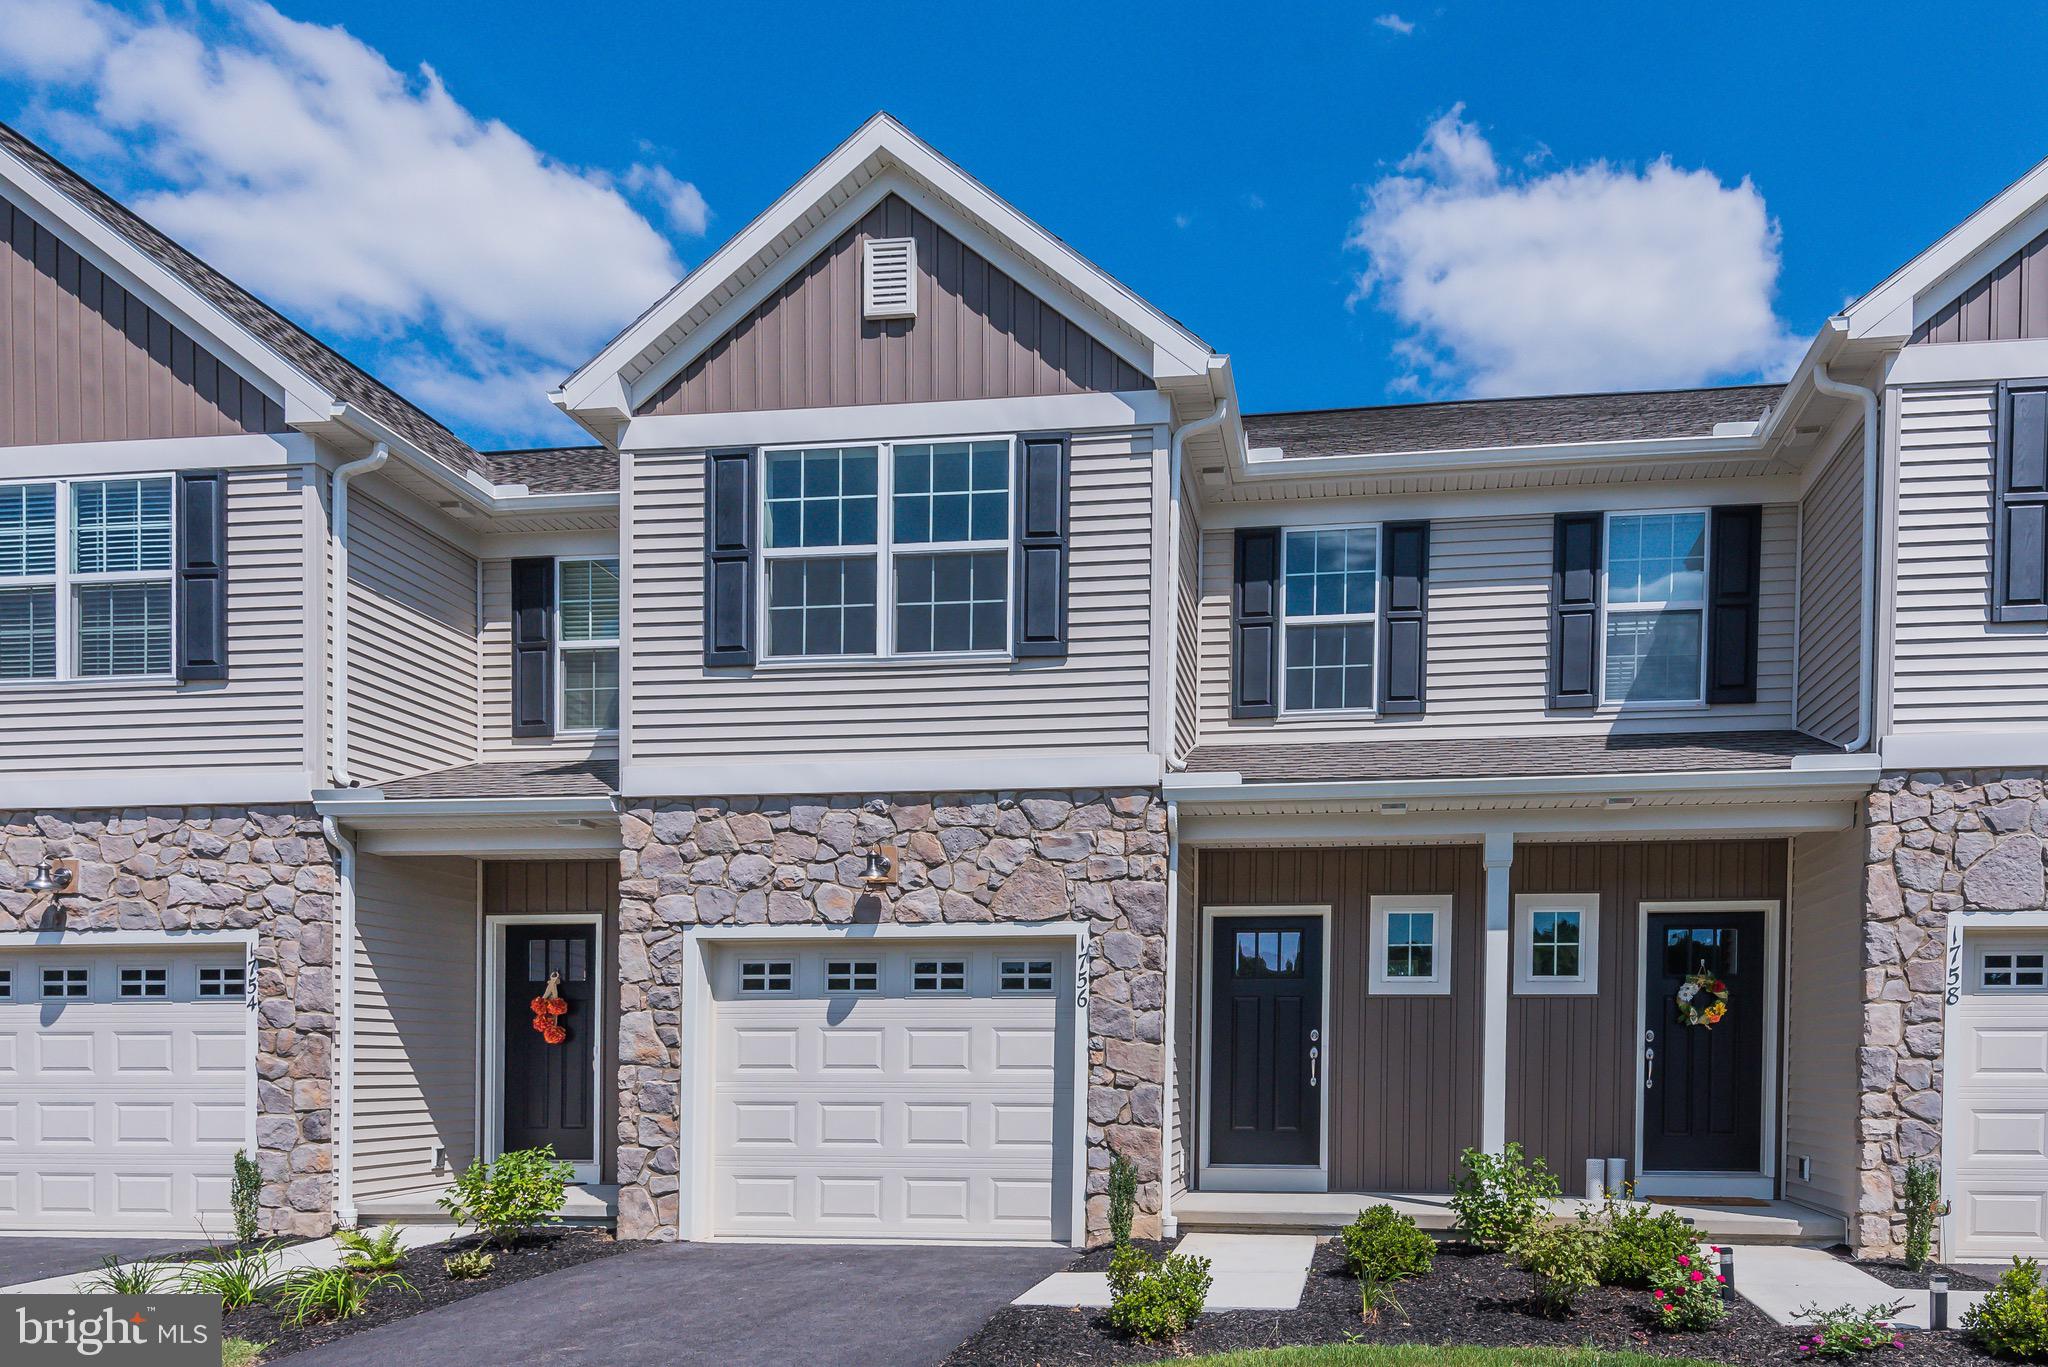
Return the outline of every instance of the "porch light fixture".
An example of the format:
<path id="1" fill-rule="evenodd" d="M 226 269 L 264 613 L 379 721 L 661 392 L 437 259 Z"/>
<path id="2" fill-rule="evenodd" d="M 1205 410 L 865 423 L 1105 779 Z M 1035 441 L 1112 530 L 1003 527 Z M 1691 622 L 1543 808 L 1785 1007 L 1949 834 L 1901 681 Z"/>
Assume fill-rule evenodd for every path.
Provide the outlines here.
<path id="1" fill-rule="evenodd" d="M 899 857 L 894 848 L 878 845 L 870 849 L 861 878 L 864 885 L 876 889 L 897 884 L 899 880 Z"/>
<path id="2" fill-rule="evenodd" d="M 63 893 L 75 883 L 77 877 L 76 862 L 69 860 L 45 860 L 39 862 L 35 874 L 27 881 L 26 890 L 32 893 Z"/>
<path id="3" fill-rule="evenodd" d="M 1946 1330 L 1949 1326 L 1949 1279 L 1946 1273 L 1930 1273 L 1928 1284 L 1930 1296 L 1929 1328 L 1933 1330 Z"/>

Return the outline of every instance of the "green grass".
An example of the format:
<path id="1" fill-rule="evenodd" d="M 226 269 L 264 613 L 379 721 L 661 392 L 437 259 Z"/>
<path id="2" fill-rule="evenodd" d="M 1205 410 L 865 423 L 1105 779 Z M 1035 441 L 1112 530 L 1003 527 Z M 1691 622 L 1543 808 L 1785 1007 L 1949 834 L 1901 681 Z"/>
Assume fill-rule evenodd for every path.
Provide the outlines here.
<path id="1" fill-rule="evenodd" d="M 1295 1347 L 1208 1356 L 1185 1360 L 1182 1367 L 1714 1367 L 1710 1362 L 1586 1349 L 1445 1347 L 1357 1345 Z"/>
<path id="2" fill-rule="evenodd" d="M 262 1361 L 262 1354 L 268 1348 L 269 1344 L 230 1335 L 221 1342 L 223 1367 L 254 1367 Z"/>

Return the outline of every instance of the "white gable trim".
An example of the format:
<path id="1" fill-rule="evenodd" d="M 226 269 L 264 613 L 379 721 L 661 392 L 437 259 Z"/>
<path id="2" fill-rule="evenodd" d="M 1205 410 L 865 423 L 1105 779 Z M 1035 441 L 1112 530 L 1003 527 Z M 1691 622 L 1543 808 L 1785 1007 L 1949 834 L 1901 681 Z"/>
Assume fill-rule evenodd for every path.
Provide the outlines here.
<path id="1" fill-rule="evenodd" d="M 327 421 L 335 397 L 182 280 L 63 192 L 9 150 L 0 149 L 0 185 L 18 202 L 26 202 L 62 230 L 72 248 L 95 267 L 163 313 L 167 319 L 225 362 L 238 363 L 246 377 L 283 408 L 286 423 L 293 426 Z"/>
<path id="2" fill-rule="evenodd" d="M 1851 339 L 1903 337 L 2048 226 L 2048 160 L 2044 160 L 1845 310 Z"/>
<path id="3" fill-rule="evenodd" d="M 982 186 L 886 115 L 878 114 L 549 396 L 566 411 L 631 412 L 631 397 L 650 393 L 720 335 L 719 318 L 742 316 L 809 259 L 796 251 L 800 242 L 829 233 L 828 241 L 892 189 L 1053 304 L 1080 305 L 1075 322 L 1088 325 L 1091 312 L 1114 326 L 1090 330 L 1154 379 L 1205 374 L 1212 354 L 1207 346 Z"/>

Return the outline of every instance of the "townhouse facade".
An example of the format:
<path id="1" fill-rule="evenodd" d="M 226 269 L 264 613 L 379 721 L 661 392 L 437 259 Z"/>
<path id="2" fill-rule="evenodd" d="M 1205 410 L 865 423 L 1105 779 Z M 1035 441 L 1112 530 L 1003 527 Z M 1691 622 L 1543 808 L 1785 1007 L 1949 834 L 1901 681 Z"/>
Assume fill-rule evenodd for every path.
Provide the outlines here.
<path id="1" fill-rule="evenodd" d="M 221 1215 L 232 1153 L 254 1153 L 273 1230 L 417 1217 L 471 1158 L 551 1143 L 626 1238 L 1098 1240 L 1114 1155 L 1138 1169 L 1141 1232 L 1346 1219 L 1365 1192 L 1441 1196 L 1466 1149 L 1522 1144 L 1580 1193 L 1611 1181 L 1705 1209 L 1768 1209 L 1798 1235 L 1884 1252 L 1899 1242 L 1904 1164 L 1941 1164 L 1951 1257 L 2048 1251 L 2048 930 L 2041 839 L 2048 831 L 2048 170 L 2039 167 L 1824 327 L 1786 384 L 1244 414 L 1228 359 L 885 117 L 877 115 L 551 394 L 590 445 L 483 453 L 139 220 L 18 132 L 0 136 L 0 1046 L 0 1229 L 185 1229 Z"/>

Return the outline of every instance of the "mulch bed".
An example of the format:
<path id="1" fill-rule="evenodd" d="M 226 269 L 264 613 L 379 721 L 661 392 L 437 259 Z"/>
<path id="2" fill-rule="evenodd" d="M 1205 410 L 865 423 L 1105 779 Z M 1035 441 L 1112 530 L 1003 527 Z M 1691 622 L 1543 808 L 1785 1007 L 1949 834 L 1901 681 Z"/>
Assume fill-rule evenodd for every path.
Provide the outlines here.
<path id="1" fill-rule="evenodd" d="M 442 1266 L 445 1257 L 483 1244 L 479 1236 L 469 1235 L 409 1252 L 396 1270 L 413 1285 L 413 1293 L 389 1284 L 371 1292 L 365 1312 L 351 1319 L 287 1327 L 276 1309 L 265 1303 L 227 1314 L 222 1333 L 268 1344 L 264 1357 L 266 1362 L 443 1305 L 622 1252 L 626 1248 L 606 1232 L 593 1229 L 566 1229 L 531 1235 L 506 1248 L 491 1248 L 495 1261 L 490 1275 L 469 1281 L 450 1278 Z"/>
<path id="2" fill-rule="evenodd" d="M 1890 1287 L 1911 1291 L 1927 1291 L 1929 1274 L 1936 1272 L 1947 1272 L 1951 1290 L 1990 1290 L 1995 1283 L 1980 1276 L 1951 1267 L 1931 1263 L 1916 1271 L 1908 1268 L 1901 1259 L 1858 1259 L 1846 1246 L 1838 1245 L 1828 1251 Z"/>
<path id="3" fill-rule="evenodd" d="M 1761 1311 L 1738 1297 L 1722 1325 L 1694 1333 L 1663 1332 L 1653 1322 L 1648 1291 L 1599 1287 L 1582 1295 L 1570 1316 L 1554 1320 L 1543 1317 L 1531 1303 L 1530 1276 L 1501 1255 L 1484 1253 L 1459 1244 L 1441 1244 L 1431 1275 L 1397 1284 L 1400 1311 L 1387 1310 L 1376 1325 L 1361 1322 L 1358 1285 L 1345 1268 L 1341 1247 L 1328 1240 L 1318 1247 L 1300 1305 L 1290 1312 L 1205 1312 L 1174 1345 L 1142 1345 L 1117 1336 L 1101 1311 L 1011 1306 L 1000 1311 L 946 1359 L 945 1367 L 1070 1367 L 1162 1361 L 1178 1357 L 1295 1345 L 1360 1343 L 1575 1348 L 1587 1347 L 1759 1366 L 1799 1361 L 1800 1330 L 1776 1325 Z M 1872 1364 L 1982 1364 L 1992 1362 L 1952 1334 L 1907 1334 L 1905 1348 L 1870 1358 Z"/>

